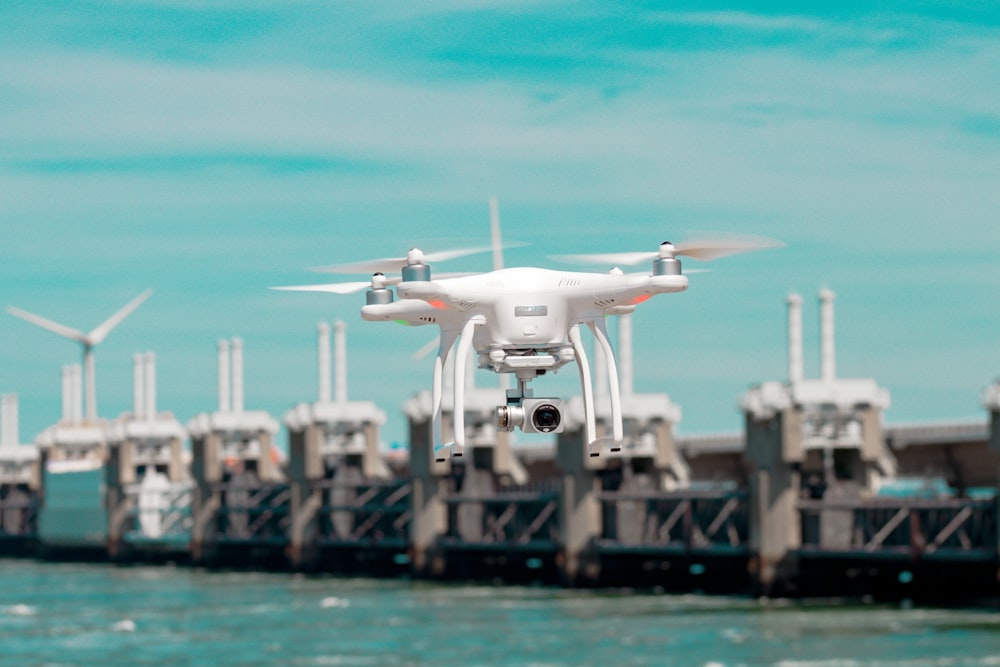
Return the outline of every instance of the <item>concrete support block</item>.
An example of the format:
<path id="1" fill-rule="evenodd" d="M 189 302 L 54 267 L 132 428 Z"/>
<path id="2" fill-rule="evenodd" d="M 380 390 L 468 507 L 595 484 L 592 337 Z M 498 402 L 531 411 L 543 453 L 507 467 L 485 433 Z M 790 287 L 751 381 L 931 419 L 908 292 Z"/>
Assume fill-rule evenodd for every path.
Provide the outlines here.
<path id="1" fill-rule="evenodd" d="M 412 517 L 410 522 L 411 566 L 414 574 L 418 576 L 433 576 L 441 573 L 443 565 L 435 552 L 435 546 L 447 529 L 447 508 L 444 501 L 445 487 L 443 477 L 452 471 L 450 461 L 436 462 L 434 458 L 430 421 L 415 422 L 410 420 L 410 471 L 412 478 Z"/>
<path id="2" fill-rule="evenodd" d="M 770 419 L 758 420 L 748 415 L 745 422 L 748 461 L 752 467 L 749 476 L 750 519 L 749 534 L 750 549 L 756 554 L 756 574 L 760 588 L 766 594 L 795 576 L 797 567 L 793 553 L 801 546 L 801 524 L 797 507 L 801 483 L 796 461 L 786 457 L 801 455 L 801 416 L 792 408 L 775 413 Z"/>
<path id="3" fill-rule="evenodd" d="M 600 503 L 597 496 L 600 490 L 600 483 L 595 471 L 599 465 L 603 467 L 605 459 L 589 456 L 584 445 L 583 431 L 561 433 L 557 440 L 557 462 L 563 474 L 562 496 L 560 506 L 560 521 L 562 541 L 560 561 L 561 575 L 564 582 L 571 585 L 586 578 L 593 578 L 597 573 L 585 571 L 583 567 L 587 552 L 602 528 Z"/>
<path id="4" fill-rule="evenodd" d="M 187 478 L 189 473 L 184 463 L 183 456 L 183 440 L 180 438 L 173 438 L 170 443 L 170 457 L 168 469 L 168 477 L 170 482 L 178 482 Z"/>
<path id="5" fill-rule="evenodd" d="M 384 462 L 379 449 L 380 435 L 379 425 L 373 422 L 369 422 L 364 425 L 363 429 L 365 442 L 365 452 L 362 463 L 362 471 L 365 478 L 372 479 L 386 479 L 391 476 L 390 472 Z"/>
<path id="6" fill-rule="evenodd" d="M 192 519 L 191 544 L 192 558 L 195 563 L 209 562 L 212 558 L 211 547 L 215 531 L 215 522 L 221 503 L 220 493 L 211 487 L 222 479 L 221 438 L 217 433 L 208 433 L 202 436 L 192 438 L 192 474 L 195 484 L 192 495 Z"/>

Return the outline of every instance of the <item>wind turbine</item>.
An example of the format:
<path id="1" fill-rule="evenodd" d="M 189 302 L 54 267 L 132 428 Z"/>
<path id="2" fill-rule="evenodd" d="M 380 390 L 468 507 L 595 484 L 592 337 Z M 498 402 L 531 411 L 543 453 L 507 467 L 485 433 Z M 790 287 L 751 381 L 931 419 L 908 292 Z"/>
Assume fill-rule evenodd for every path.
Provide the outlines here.
<path id="1" fill-rule="evenodd" d="M 12 306 L 6 308 L 10 314 L 65 338 L 78 342 L 82 347 L 85 373 L 86 395 L 86 418 L 89 423 L 97 420 L 96 388 L 93 349 L 102 342 L 108 334 L 152 294 L 152 289 L 147 289 L 87 334 L 78 330 Z"/>

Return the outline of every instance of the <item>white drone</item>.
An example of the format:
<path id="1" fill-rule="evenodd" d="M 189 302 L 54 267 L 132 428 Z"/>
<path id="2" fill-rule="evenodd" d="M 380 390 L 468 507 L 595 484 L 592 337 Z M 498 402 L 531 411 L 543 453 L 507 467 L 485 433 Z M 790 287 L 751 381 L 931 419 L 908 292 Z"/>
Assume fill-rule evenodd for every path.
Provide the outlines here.
<path id="1" fill-rule="evenodd" d="M 465 444 L 464 405 L 465 369 L 471 349 L 478 353 L 478 367 L 516 376 L 518 388 L 507 390 L 506 405 L 497 406 L 496 428 L 512 432 L 516 427 L 527 433 L 557 433 L 562 431 L 561 399 L 534 397 L 528 382 L 573 360 L 578 364 L 585 411 L 585 432 L 590 456 L 597 456 L 606 443 L 612 452 L 620 449 L 624 435 L 617 367 L 604 322 L 606 316 L 632 313 L 637 305 L 658 294 L 684 291 L 689 284 L 677 256 L 708 260 L 742 252 L 779 246 L 778 242 L 756 236 L 673 244 L 664 241 L 657 251 L 591 255 L 572 255 L 555 258 L 569 262 L 615 265 L 608 273 L 574 272 L 527 267 L 501 269 L 479 274 L 453 274 L 432 278 L 430 263 L 484 251 L 479 249 L 426 253 L 414 247 L 405 256 L 316 269 L 332 273 L 372 273 L 371 281 L 276 288 L 345 294 L 369 288 L 360 314 L 367 321 L 399 321 L 414 325 L 437 325 L 442 333 L 434 368 L 432 392 L 433 434 L 438 460 L 444 460 L 446 451 L 461 457 Z M 581 324 L 589 328 L 602 349 L 610 386 L 612 436 L 598 439 L 590 367 L 580 333 Z M 441 420 L 444 364 L 458 339 L 454 374 L 453 443 L 444 443 Z M 633 265 L 652 260 L 651 273 L 625 274 L 617 265 Z M 400 300 L 395 301 L 392 286 Z"/>

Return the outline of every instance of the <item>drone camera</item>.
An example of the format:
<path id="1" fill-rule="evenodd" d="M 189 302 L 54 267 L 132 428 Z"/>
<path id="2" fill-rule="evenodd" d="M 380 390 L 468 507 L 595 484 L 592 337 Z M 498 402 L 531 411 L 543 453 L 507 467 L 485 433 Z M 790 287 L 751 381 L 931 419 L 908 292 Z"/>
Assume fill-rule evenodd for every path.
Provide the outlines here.
<path id="1" fill-rule="evenodd" d="M 561 433 L 564 427 L 561 410 L 562 400 L 554 398 L 524 398 L 517 402 L 497 407 L 496 416 L 497 429 L 504 431 L 512 431 L 519 427 L 526 433 Z"/>

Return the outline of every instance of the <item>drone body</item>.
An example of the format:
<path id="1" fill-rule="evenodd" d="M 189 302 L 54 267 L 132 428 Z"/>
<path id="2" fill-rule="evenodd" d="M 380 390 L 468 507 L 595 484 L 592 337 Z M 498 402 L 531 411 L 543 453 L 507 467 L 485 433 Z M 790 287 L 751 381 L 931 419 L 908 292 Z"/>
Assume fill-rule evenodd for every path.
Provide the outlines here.
<path id="1" fill-rule="evenodd" d="M 464 410 L 465 369 L 474 348 L 479 367 L 518 378 L 517 389 L 507 389 L 507 404 L 497 407 L 497 429 L 547 433 L 561 432 L 561 399 L 534 397 L 528 384 L 532 379 L 576 361 L 583 394 L 586 438 L 590 456 L 597 456 L 604 444 L 619 450 L 624 436 L 617 368 L 604 321 L 607 316 L 631 313 L 638 305 L 658 294 L 686 291 L 688 283 L 677 254 L 706 259 L 778 245 L 769 239 L 747 238 L 674 245 L 666 241 L 654 252 L 566 257 L 567 261 L 630 264 L 653 260 L 650 273 L 626 274 L 616 267 L 605 273 L 575 272 L 528 267 L 501 269 L 483 273 L 433 277 L 429 262 L 460 256 L 479 250 L 426 254 L 414 247 L 403 257 L 319 269 L 339 273 L 374 271 L 370 282 L 281 288 L 344 293 L 369 288 L 360 315 L 368 321 L 397 321 L 412 325 L 436 325 L 442 331 L 434 369 L 432 398 L 434 439 L 439 461 L 448 450 L 452 456 L 461 456 L 465 443 Z M 609 438 L 597 439 L 593 389 L 589 363 L 580 333 L 581 325 L 588 327 L 603 350 L 610 392 L 612 432 Z M 445 361 L 455 346 L 454 441 L 445 445 L 441 425 L 442 386 Z M 384 272 L 399 272 L 401 277 L 387 277 Z"/>

